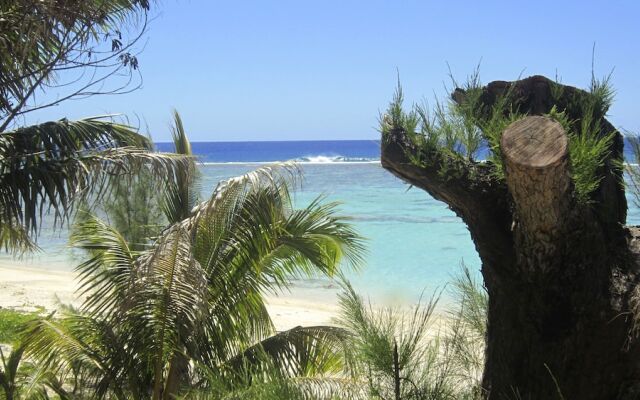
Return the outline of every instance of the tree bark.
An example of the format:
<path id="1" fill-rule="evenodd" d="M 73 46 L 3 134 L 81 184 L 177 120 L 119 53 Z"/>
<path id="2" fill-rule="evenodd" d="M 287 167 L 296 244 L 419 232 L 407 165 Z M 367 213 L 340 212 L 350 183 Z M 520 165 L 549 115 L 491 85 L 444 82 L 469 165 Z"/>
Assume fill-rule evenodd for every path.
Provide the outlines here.
<path id="1" fill-rule="evenodd" d="M 512 85 L 513 104 L 522 112 L 531 115 L 510 125 L 501 136 L 501 151 L 506 179 L 496 178 L 490 162 L 457 161 L 462 172 L 449 177 L 439 173 L 444 162 L 442 155 L 429 154 L 425 166 L 412 162 L 423 150 L 412 145 L 405 132 L 395 130 L 382 139 L 382 166 L 402 179 L 429 192 L 434 198 L 444 201 L 467 225 L 482 262 L 482 273 L 489 296 L 489 303 L 483 387 L 488 399 L 574 399 L 587 400 L 640 399 L 640 347 L 634 336 L 634 308 L 640 310 L 639 266 L 640 256 L 640 229 L 625 227 L 626 203 L 620 170 L 615 168 L 615 161 L 622 156 L 622 138 L 617 132 L 601 174 L 603 178 L 589 205 L 576 202 L 571 175 L 567 135 L 559 124 L 546 117 L 536 115 L 547 113 L 554 104 L 579 122 L 579 110 L 570 106 L 575 99 L 589 94 L 565 85 L 561 97 L 551 100 L 551 80 L 537 76 L 514 82 L 493 82 L 483 89 L 484 103 L 489 106 Z M 603 119 L 602 134 L 613 132 L 613 127 Z M 455 91 L 454 101 L 464 101 L 464 91 Z"/>
<path id="2" fill-rule="evenodd" d="M 517 121 L 504 131 L 501 143 L 507 186 L 514 202 L 513 224 L 515 258 L 513 283 L 504 289 L 490 291 L 489 333 L 484 384 L 490 399 L 502 398 L 510 392 L 529 399 L 560 399 L 560 393 L 567 399 L 616 399 L 630 381 L 639 376 L 637 346 L 626 348 L 630 326 L 618 307 L 611 303 L 610 286 L 615 275 L 612 267 L 616 262 L 616 254 L 608 254 L 605 238 L 593 215 L 573 202 L 568 159 L 567 138 L 561 126 L 548 118 L 533 116 Z"/>

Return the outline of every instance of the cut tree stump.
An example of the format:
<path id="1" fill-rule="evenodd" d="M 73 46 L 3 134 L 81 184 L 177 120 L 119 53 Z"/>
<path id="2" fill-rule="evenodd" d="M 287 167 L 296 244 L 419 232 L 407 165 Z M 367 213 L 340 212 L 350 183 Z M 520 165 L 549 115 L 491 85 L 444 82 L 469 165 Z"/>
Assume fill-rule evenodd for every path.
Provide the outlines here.
<path id="1" fill-rule="evenodd" d="M 506 182 L 513 199 L 516 210 L 515 222 L 528 250 L 526 256 L 534 258 L 532 265 L 522 265 L 528 268 L 544 268 L 549 264 L 543 258 L 554 257 L 558 241 L 566 231 L 570 208 L 572 187 L 569 166 L 568 137 L 561 125 L 550 118 L 542 116 L 530 116 L 512 123 L 504 132 L 501 139 L 501 149 L 504 161 Z"/>

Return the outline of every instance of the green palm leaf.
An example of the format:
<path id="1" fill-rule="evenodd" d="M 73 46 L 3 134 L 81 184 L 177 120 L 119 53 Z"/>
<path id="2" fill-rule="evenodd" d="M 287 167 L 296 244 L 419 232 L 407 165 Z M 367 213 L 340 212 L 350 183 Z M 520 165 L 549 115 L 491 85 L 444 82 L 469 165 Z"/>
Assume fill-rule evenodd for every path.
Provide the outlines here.
<path id="1" fill-rule="evenodd" d="M 277 333 L 248 348 L 225 363 L 224 367 L 234 370 L 250 365 L 257 371 L 266 372 L 267 369 L 278 368 L 283 376 L 294 377 L 310 377 L 330 373 L 337 373 L 343 370 L 343 355 L 345 351 L 347 332 L 341 328 L 326 326 L 303 327 L 299 326 L 289 330 Z M 265 359 L 270 361 L 267 365 L 263 364 Z"/>
<path id="2" fill-rule="evenodd" d="M 77 121 L 59 120 L 0 134 L 0 221 L 9 226 L 20 225 L 24 231 L 37 232 L 38 222 L 47 210 L 52 210 L 57 220 L 66 219 L 74 201 L 91 193 L 99 193 L 108 188 L 109 179 L 115 176 L 124 176 L 133 169 L 145 166 L 151 169 L 155 176 L 172 176 L 176 166 L 182 160 L 176 156 L 151 152 L 151 145 L 148 139 L 126 126 L 96 117 Z M 20 235 L 14 235 L 12 240 L 20 240 Z"/>
<path id="3" fill-rule="evenodd" d="M 41 377 L 31 361 L 25 359 L 25 343 L 14 343 L 13 347 L 10 351 L 8 355 L 0 348 L 0 399 L 27 399 L 31 400 L 46 399 L 45 380 Z"/>
<path id="4" fill-rule="evenodd" d="M 78 295 L 86 298 L 83 304 L 84 311 L 110 319 L 122 304 L 127 302 L 126 296 L 131 290 L 134 277 L 134 265 L 137 255 L 131 251 L 122 235 L 103 221 L 92 215 L 87 215 L 81 222 L 75 225 L 70 238 L 71 245 L 87 252 L 90 258 L 76 268 L 79 280 Z"/>
<path id="5" fill-rule="evenodd" d="M 192 334 L 206 304 L 206 276 L 199 264 L 193 257 L 190 246 L 191 242 L 188 232 L 181 229 L 173 229 L 159 239 L 154 249 L 138 259 L 137 272 L 140 278 L 136 280 L 137 285 L 131 293 L 134 298 L 133 314 L 141 317 L 139 323 L 131 323 L 137 332 L 148 332 L 153 339 L 149 350 L 153 353 L 154 365 L 154 383 L 153 398 L 160 398 L 163 389 L 165 366 L 169 362 L 176 350 L 181 350 L 181 338 L 187 338 Z"/>
<path id="6" fill-rule="evenodd" d="M 39 248 L 31 238 L 27 230 L 16 222 L 8 223 L 2 223 L 0 220 L 0 248 L 4 248 L 5 251 L 20 255 L 25 253 L 39 250 Z"/>
<path id="7" fill-rule="evenodd" d="M 185 132 L 182 120 L 178 112 L 174 110 L 174 124 L 171 129 L 175 153 L 183 155 L 188 157 L 186 161 L 185 166 L 176 171 L 175 180 L 170 181 L 165 190 L 162 203 L 164 212 L 167 219 L 170 223 L 176 223 L 189 217 L 193 208 L 197 203 L 198 199 L 198 189 L 196 185 L 198 178 L 198 173 L 190 143 Z"/>
<path id="8" fill-rule="evenodd" d="M 42 372 L 49 386 L 58 393 L 71 376 L 82 377 L 82 385 L 79 389 L 100 399 L 109 392 L 119 399 L 125 399 L 124 391 L 127 387 L 135 396 L 144 385 L 145 370 L 135 356 L 124 337 L 117 334 L 111 324 L 97 318 L 76 314 L 67 314 L 61 319 L 44 318 L 30 323 L 25 334 L 25 350 L 29 357 L 37 361 Z"/>
<path id="9" fill-rule="evenodd" d="M 239 316 L 232 327 L 221 323 L 203 324 L 203 334 L 217 339 L 203 342 L 221 344 L 226 336 L 236 339 L 244 336 L 245 343 L 263 339 L 273 332 L 271 322 L 264 310 L 262 292 L 278 292 L 287 287 L 292 278 L 324 274 L 332 276 L 343 258 L 358 263 L 362 252 L 362 240 L 346 223 L 346 219 L 337 215 L 334 204 L 322 206 L 317 201 L 302 211 L 294 211 L 289 194 L 290 182 L 297 177 L 295 166 L 285 165 L 267 167 L 220 184 L 209 201 L 201 204 L 192 218 L 181 223 L 194 231 L 194 255 L 207 273 L 210 288 L 209 307 L 211 315 L 206 321 L 226 320 L 214 316 L 229 314 Z M 225 360 L 229 356 L 219 351 L 236 352 L 243 344 L 230 342 L 227 346 L 202 352 L 212 359 Z M 221 335 L 219 331 L 240 331 L 235 335 Z M 264 315 L 264 322 L 255 317 Z"/>

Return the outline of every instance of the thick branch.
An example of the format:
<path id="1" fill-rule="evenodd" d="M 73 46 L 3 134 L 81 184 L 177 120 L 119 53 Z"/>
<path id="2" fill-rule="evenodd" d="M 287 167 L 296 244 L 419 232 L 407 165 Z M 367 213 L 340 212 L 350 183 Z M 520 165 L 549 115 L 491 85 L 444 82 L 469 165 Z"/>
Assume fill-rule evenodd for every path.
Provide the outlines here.
<path id="1" fill-rule="evenodd" d="M 510 231 L 511 215 L 508 203 L 508 194 L 506 186 L 492 176 L 492 166 L 488 163 L 475 163 L 461 159 L 453 158 L 437 152 L 426 155 L 411 142 L 403 131 L 391 131 L 383 140 L 381 150 L 381 162 L 383 167 L 404 181 L 428 192 L 433 198 L 445 202 L 468 226 L 473 240 L 484 264 L 493 267 L 508 264 L 513 255 L 512 237 Z M 423 166 L 417 164 L 411 159 L 425 156 L 429 161 Z M 486 282 L 489 286 L 492 282 Z"/>

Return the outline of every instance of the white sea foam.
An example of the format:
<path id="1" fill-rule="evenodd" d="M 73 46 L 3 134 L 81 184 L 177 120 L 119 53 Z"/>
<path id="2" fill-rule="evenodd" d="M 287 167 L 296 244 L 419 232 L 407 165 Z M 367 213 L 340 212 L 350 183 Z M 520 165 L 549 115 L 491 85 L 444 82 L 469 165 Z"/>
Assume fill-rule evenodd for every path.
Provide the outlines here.
<path id="1" fill-rule="evenodd" d="M 313 163 L 317 164 L 324 163 L 344 163 L 367 162 L 379 162 L 379 159 L 362 157 L 349 157 L 338 155 L 329 156 L 325 155 L 315 155 L 313 156 L 307 156 L 296 159 L 296 161 L 304 163 Z"/>
<path id="2" fill-rule="evenodd" d="M 339 156 L 316 155 L 312 156 L 306 156 L 291 160 L 267 161 L 242 161 L 220 162 L 210 162 L 206 161 L 201 164 L 208 165 L 261 165 L 287 161 L 294 161 L 300 164 L 309 164 L 313 165 L 326 164 L 349 164 L 353 163 L 364 164 L 379 164 L 380 160 L 378 159 L 362 157 L 351 157 Z"/>
<path id="3" fill-rule="evenodd" d="M 339 161 L 341 161 L 343 157 L 339 156 L 334 156 L 316 155 L 318 156 L 313 156 L 303 157 L 297 160 L 297 161 L 301 162 L 320 163 L 329 163 Z"/>

